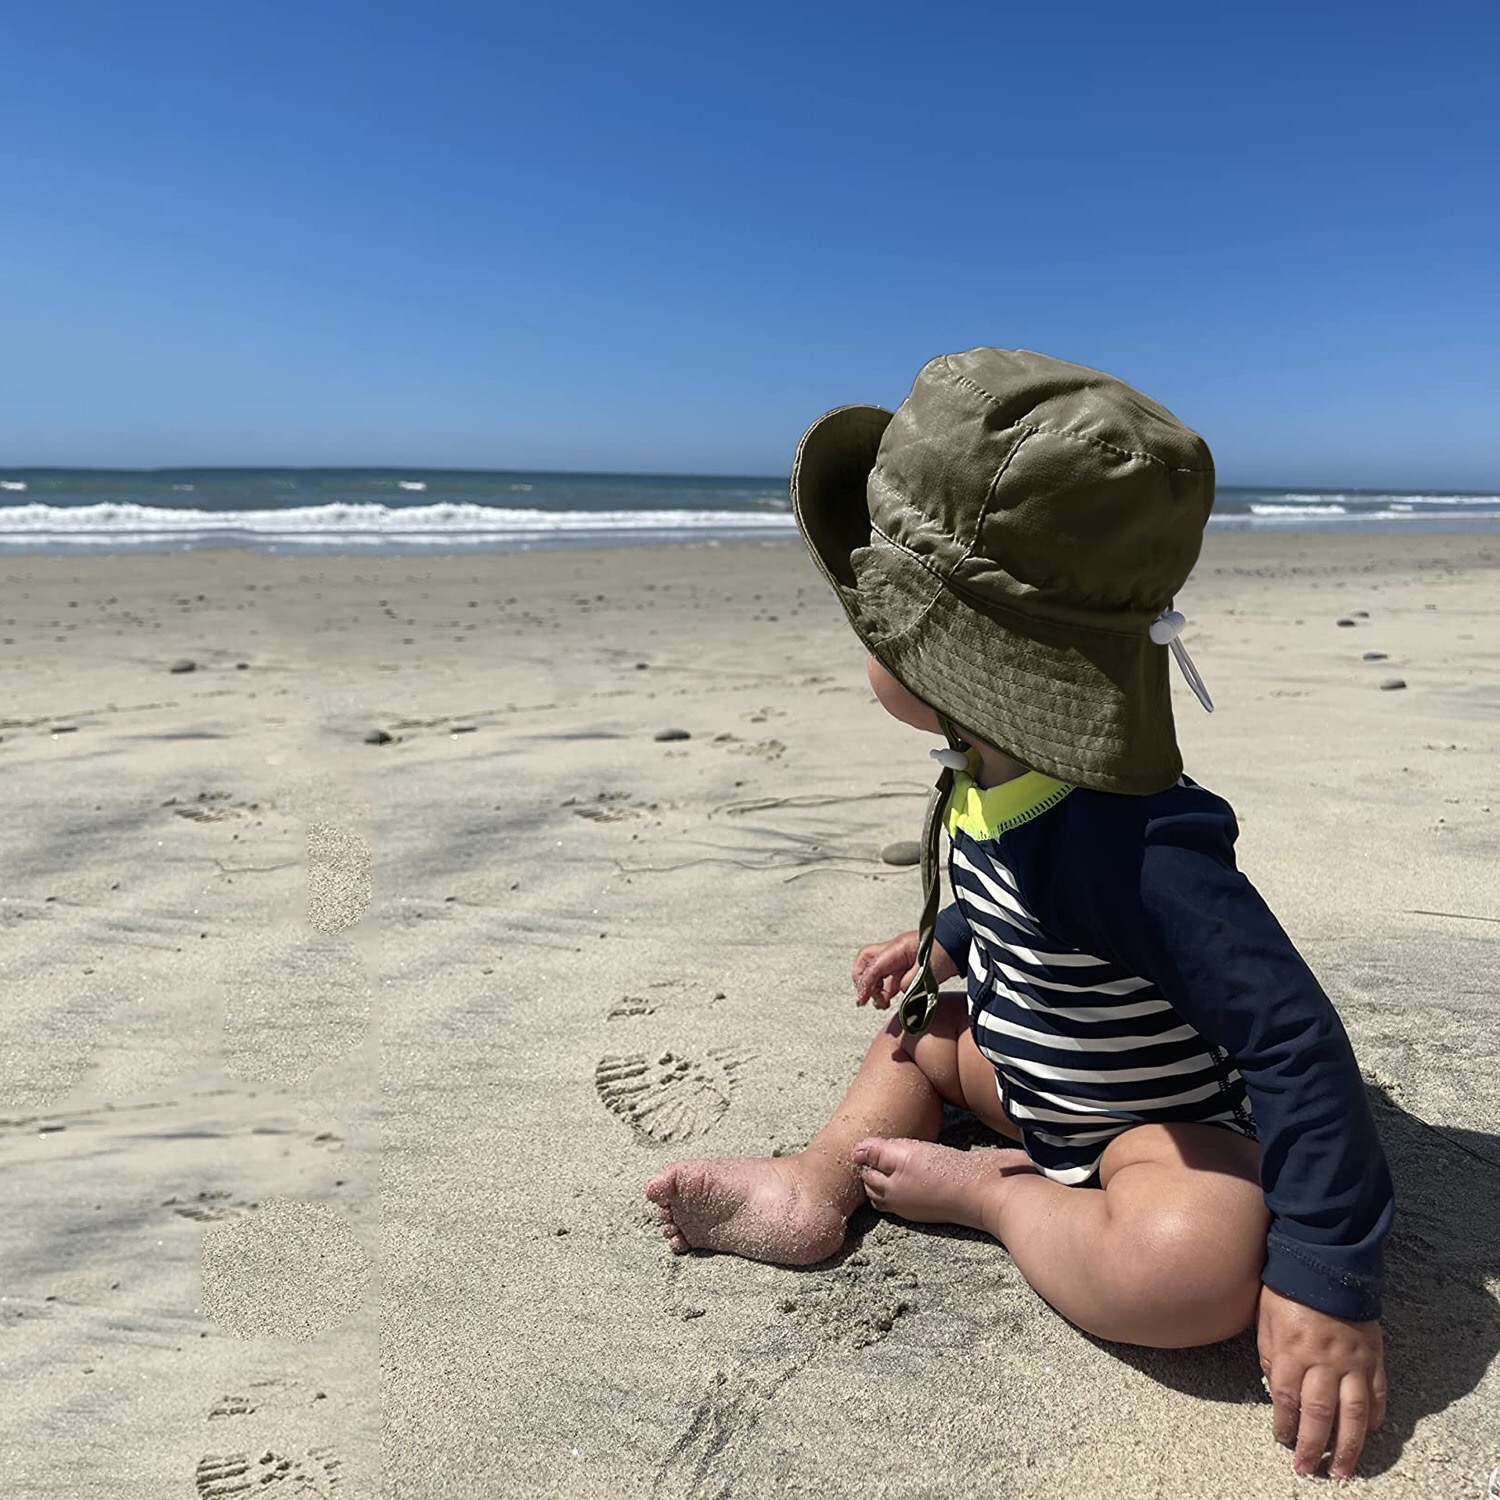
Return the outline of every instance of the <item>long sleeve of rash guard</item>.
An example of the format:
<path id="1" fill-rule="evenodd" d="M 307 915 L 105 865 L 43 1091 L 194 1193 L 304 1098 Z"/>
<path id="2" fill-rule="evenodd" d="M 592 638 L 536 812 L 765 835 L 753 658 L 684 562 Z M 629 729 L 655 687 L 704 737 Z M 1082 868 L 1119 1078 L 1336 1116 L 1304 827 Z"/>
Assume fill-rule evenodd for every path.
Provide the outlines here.
<path id="1" fill-rule="evenodd" d="M 957 905 L 953 903 L 941 910 L 936 918 L 935 940 L 954 962 L 961 975 L 965 972 L 969 947 L 971 940 L 971 931 L 966 920 Z"/>
<path id="2" fill-rule="evenodd" d="M 1262 1150 L 1261 1180 L 1272 1221 L 1262 1282 L 1296 1301 L 1347 1320 L 1379 1317 L 1383 1246 L 1395 1213 L 1390 1175 L 1350 1043 L 1330 1000 L 1258 892 L 1235 866 L 1233 844 L 1239 829 L 1227 803 L 1195 787 L 1196 796 L 1143 821 L 1096 842 L 1075 889 L 1058 891 L 1099 946 L 1132 972 L 1152 980 L 1183 1018 L 1208 1041 L 1223 1048 L 1245 1082 Z"/>

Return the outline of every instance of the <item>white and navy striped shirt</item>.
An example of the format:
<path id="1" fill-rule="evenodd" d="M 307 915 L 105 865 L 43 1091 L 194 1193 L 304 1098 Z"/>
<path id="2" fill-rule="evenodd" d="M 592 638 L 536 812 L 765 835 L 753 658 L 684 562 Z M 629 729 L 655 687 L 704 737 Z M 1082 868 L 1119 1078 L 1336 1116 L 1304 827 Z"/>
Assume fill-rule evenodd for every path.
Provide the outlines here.
<path id="1" fill-rule="evenodd" d="M 1263 1182 L 1274 1221 L 1264 1280 L 1295 1299 L 1348 1319 L 1378 1316 L 1381 1254 L 1393 1210 L 1389 1177 L 1348 1039 L 1320 986 L 1232 858 L 1237 829 L 1229 804 L 1188 780 L 1154 797 L 1127 797 L 1079 789 L 1034 772 L 990 789 L 960 771 L 945 814 L 955 903 L 938 915 L 937 941 L 966 972 L 974 1041 L 996 1069 L 1001 1099 L 1039 1170 L 1065 1185 L 1090 1184 L 1108 1142 L 1133 1125 L 1161 1121 L 1213 1122 L 1262 1140 Z"/>

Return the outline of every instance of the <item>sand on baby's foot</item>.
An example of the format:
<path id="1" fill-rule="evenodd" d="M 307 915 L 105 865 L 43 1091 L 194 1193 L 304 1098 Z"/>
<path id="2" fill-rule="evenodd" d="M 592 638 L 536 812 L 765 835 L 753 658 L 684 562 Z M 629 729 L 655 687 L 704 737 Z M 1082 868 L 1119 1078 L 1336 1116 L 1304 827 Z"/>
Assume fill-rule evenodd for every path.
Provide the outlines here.
<path id="1" fill-rule="evenodd" d="M 1023 1150 L 1005 1148 L 964 1151 L 922 1140 L 872 1137 L 858 1143 L 853 1151 L 856 1164 L 864 1168 L 864 1186 L 870 1201 L 878 1210 L 917 1222 L 961 1224 L 976 1229 L 987 1229 L 985 1209 L 997 1183 L 1004 1177 L 1020 1174 L 1036 1175 L 1037 1170 Z"/>

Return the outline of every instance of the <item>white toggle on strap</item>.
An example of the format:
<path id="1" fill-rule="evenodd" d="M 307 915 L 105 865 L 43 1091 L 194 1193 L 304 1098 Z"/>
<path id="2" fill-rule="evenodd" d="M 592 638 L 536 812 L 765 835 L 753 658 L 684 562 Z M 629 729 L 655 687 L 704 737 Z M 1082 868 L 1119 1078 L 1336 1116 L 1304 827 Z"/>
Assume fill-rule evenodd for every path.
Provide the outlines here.
<path id="1" fill-rule="evenodd" d="M 1175 610 L 1164 609 L 1149 627 L 1150 638 L 1156 645 L 1167 645 L 1180 634 L 1186 623 L 1185 617 Z"/>
<path id="2" fill-rule="evenodd" d="M 929 755 L 943 767 L 957 771 L 968 769 L 968 760 L 965 752 L 950 748 L 932 749 Z"/>
<path id="3" fill-rule="evenodd" d="M 1187 620 L 1181 613 L 1171 609 L 1164 609 L 1149 627 L 1150 639 L 1156 644 L 1169 646 L 1188 685 L 1206 711 L 1213 712 L 1213 704 L 1205 685 L 1180 637 Z"/>

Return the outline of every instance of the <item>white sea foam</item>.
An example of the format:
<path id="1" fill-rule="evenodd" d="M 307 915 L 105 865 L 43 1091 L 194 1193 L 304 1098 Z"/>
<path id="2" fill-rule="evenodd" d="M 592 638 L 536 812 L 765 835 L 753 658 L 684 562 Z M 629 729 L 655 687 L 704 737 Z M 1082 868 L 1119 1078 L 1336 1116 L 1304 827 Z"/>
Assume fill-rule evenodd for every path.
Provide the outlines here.
<path id="1" fill-rule="evenodd" d="M 62 507 L 34 504 L 0 508 L 0 543 L 133 542 L 240 536 L 263 541 L 440 544 L 471 540 L 536 540 L 617 536 L 671 536 L 718 533 L 794 534 L 792 517 L 758 512 L 669 510 L 551 511 L 454 503 L 404 507 L 346 503 L 287 509 L 223 512 L 143 506 L 127 503 L 102 503 L 88 506 Z"/>
<path id="2" fill-rule="evenodd" d="M 1349 514 L 1346 507 L 1340 504 L 1290 504 L 1256 503 L 1252 502 L 1249 507 L 1251 514 L 1259 516 L 1292 515 L 1299 516 L 1336 516 Z"/>
<path id="3" fill-rule="evenodd" d="M 1356 527 L 1366 522 L 1402 522 L 1417 532 L 1429 525 L 1438 525 L 1443 529 L 1472 522 L 1500 522 L 1500 500 L 1488 508 L 1425 515 L 1413 507 L 1350 511 L 1335 507 L 1288 506 L 1284 507 L 1251 505 L 1252 514 L 1230 512 L 1211 514 L 1209 524 L 1223 526 L 1283 525 L 1294 528 L 1300 523 L 1328 522 Z"/>
<path id="4" fill-rule="evenodd" d="M 1364 514 L 1369 510 L 1402 506 L 1500 506 L 1500 495 L 1483 494 L 1407 493 L 1390 492 L 1320 493 L 1302 493 L 1286 492 L 1278 495 L 1278 502 L 1287 504 L 1302 513 L 1316 513 L 1313 507 L 1324 504 L 1339 504 L 1350 508 L 1350 513 Z"/>
<path id="5" fill-rule="evenodd" d="M 1459 506 L 1467 507 L 1487 504 L 1493 506 L 1500 503 L 1500 496 L 1488 495 L 1386 495 L 1360 497 L 1367 503 L 1384 502 L 1389 505 L 1438 506 L 1454 507 Z"/>
<path id="6" fill-rule="evenodd" d="M 758 495 L 747 488 L 745 509 L 553 509 L 458 502 L 405 504 L 350 501 L 307 506 L 226 511 L 108 501 L 84 505 L 37 504 L 34 495 L 0 504 L 0 549 L 65 549 L 73 547 L 192 546 L 234 542 L 256 546 L 377 548 L 512 547 L 796 537 L 795 522 L 782 501 L 774 511 L 761 508 Z M 1372 523 L 1414 530 L 1474 525 L 1488 529 L 1500 521 L 1500 496 L 1308 495 L 1299 500 L 1272 492 L 1254 492 L 1248 508 L 1214 513 L 1210 524 L 1232 528 L 1362 528 Z M 0 480 L 9 492 L 25 487 L 26 481 Z"/>
<path id="7" fill-rule="evenodd" d="M 405 491 L 424 492 L 427 488 L 426 482 L 418 481 L 396 480 L 397 487 Z"/>
<path id="8" fill-rule="evenodd" d="M 1422 522 L 1433 518 L 1420 516 L 1411 508 L 1394 508 L 1362 513 L 1356 519 L 1365 520 L 1383 520 Z M 1500 508 L 1465 511 L 1462 515 L 1444 519 L 1459 521 L 1481 520 L 1486 521 L 1500 520 Z"/>
<path id="9" fill-rule="evenodd" d="M 25 481 L 14 481 L 0 480 L 0 488 L 7 491 L 24 492 L 28 487 Z"/>

